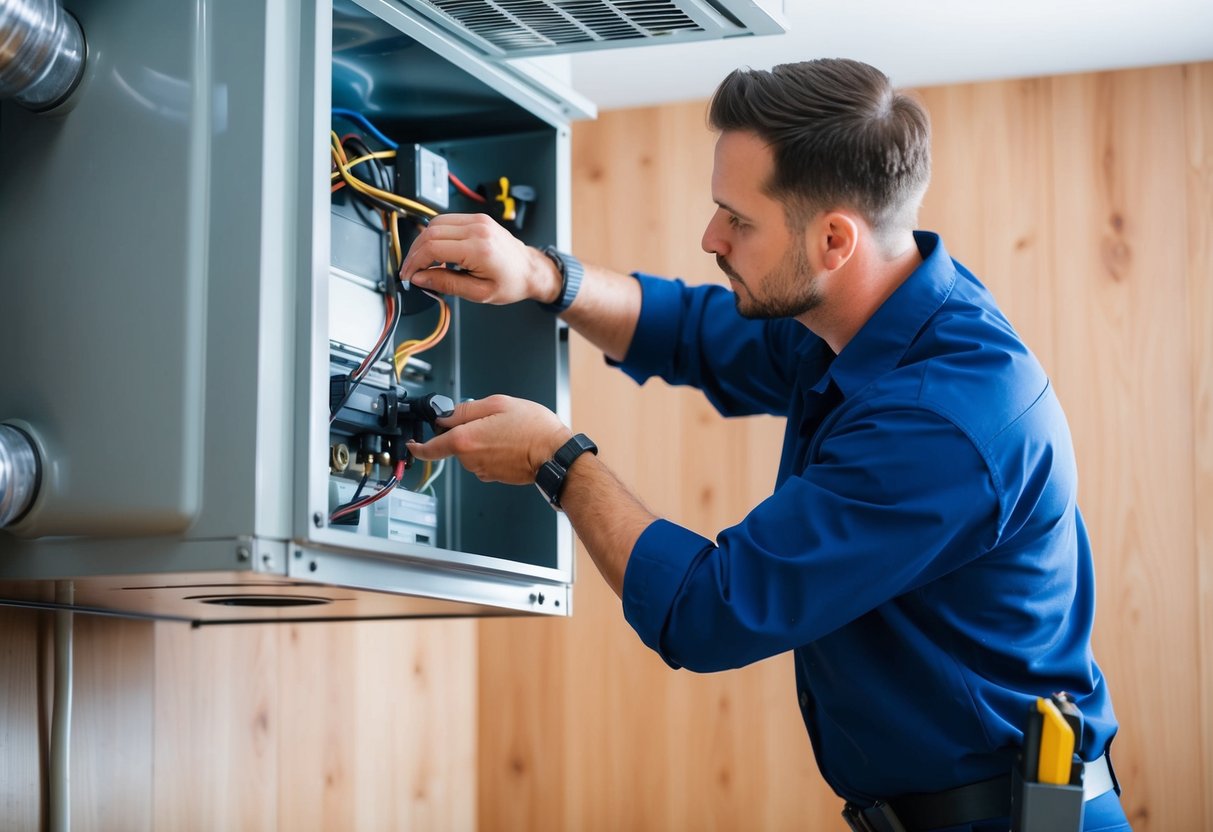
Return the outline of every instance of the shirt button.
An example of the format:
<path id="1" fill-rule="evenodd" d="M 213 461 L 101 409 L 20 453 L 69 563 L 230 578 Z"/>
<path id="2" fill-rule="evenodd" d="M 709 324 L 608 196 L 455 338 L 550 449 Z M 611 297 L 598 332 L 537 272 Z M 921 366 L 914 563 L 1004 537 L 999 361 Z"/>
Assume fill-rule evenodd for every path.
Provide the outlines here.
<path id="1" fill-rule="evenodd" d="M 801 691 L 799 694 L 799 704 L 802 710 L 808 708 L 809 697 L 805 691 Z"/>

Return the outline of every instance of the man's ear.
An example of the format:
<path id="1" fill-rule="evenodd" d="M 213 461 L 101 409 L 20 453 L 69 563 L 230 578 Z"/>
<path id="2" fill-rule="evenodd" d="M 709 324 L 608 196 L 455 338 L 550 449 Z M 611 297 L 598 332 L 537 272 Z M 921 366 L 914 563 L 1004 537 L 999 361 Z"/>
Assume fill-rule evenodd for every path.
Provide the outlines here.
<path id="1" fill-rule="evenodd" d="M 845 265 L 852 257 L 858 244 L 859 236 L 859 226 L 854 217 L 844 211 L 831 211 L 821 215 L 814 225 L 815 246 L 824 268 L 828 271 L 836 271 Z"/>

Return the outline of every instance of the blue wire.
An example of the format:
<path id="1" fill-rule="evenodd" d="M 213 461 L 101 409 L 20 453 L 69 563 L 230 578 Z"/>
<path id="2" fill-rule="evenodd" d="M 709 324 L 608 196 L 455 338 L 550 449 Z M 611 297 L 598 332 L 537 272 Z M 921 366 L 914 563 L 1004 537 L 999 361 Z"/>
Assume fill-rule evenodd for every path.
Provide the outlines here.
<path id="1" fill-rule="evenodd" d="M 335 108 L 331 111 L 333 116 L 343 117 L 360 125 L 379 141 L 394 150 L 398 148 L 398 143 L 388 138 L 365 117 L 360 113 L 352 110 L 339 108 Z"/>

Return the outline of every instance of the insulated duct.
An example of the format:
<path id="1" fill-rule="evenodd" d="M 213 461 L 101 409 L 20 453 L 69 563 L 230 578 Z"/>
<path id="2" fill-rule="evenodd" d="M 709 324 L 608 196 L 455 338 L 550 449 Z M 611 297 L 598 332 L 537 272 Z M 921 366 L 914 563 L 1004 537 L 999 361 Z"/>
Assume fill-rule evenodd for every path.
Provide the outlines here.
<path id="1" fill-rule="evenodd" d="M 18 103 L 36 112 L 52 109 L 64 101 L 76 87 L 83 73 L 85 61 L 85 40 L 78 22 L 60 6 L 58 0 L 0 0 L 0 99 L 14 98 Z"/>
<path id="2" fill-rule="evenodd" d="M 28 435 L 10 425 L 0 425 L 0 529 L 20 518 L 32 504 L 37 494 L 40 476 L 40 464 L 37 449 Z"/>

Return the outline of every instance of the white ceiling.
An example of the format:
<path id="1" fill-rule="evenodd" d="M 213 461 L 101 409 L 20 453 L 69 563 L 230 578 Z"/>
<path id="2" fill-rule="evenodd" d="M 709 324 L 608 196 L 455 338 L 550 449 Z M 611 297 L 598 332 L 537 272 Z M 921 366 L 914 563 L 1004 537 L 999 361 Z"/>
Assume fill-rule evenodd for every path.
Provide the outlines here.
<path id="1" fill-rule="evenodd" d="M 606 50 L 550 60 L 549 70 L 568 77 L 574 89 L 605 109 L 708 98 L 719 80 L 736 67 L 768 68 L 776 64 L 818 57 L 846 57 L 866 61 L 885 71 L 898 86 L 923 86 L 1207 60 L 1213 59 L 1213 0 L 929 0 L 915 3 L 904 0 L 786 0 L 783 16 L 790 29 L 785 35 L 737 38 L 716 42 Z"/>

